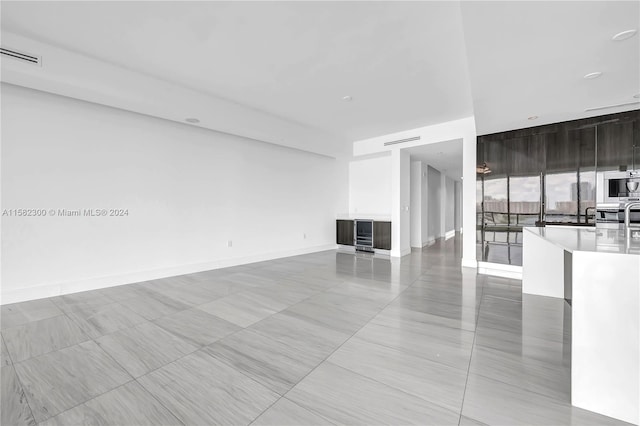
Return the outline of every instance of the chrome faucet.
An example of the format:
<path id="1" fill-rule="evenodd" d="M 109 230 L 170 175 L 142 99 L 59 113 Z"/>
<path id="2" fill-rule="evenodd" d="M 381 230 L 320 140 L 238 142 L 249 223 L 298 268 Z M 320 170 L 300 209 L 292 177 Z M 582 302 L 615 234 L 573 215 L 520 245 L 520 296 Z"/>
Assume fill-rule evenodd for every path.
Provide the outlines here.
<path id="1" fill-rule="evenodd" d="M 632 230 L 635 230 L 636 233 L 640 233 L 640 225 L 631 225 L 630 219 L 631 211 L 631 207 L 640 207 L 640 201 L 635 201 L 633 202 L 629 202 L 625 205 L 624 212 L 624 222 L 625 234 L 627 242 L 627 246 L 629 244 L 632 237 Z"/>

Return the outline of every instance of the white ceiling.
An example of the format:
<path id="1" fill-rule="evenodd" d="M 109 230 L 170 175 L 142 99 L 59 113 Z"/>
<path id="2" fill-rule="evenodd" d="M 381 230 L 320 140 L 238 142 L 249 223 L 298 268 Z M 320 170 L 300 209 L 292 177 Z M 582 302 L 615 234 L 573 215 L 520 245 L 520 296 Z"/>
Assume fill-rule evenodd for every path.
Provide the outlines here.
<path id="1" fill-rule="evenodd" d="M 639 2 L 588 1 L 572 2 L 480 2 L 435 1 L 413 2 L 93 2 L 2 2 L 2 33 L 9 32 L 113 64 L 187 88 L 235 102 L 329 134 L 347 142 L 475 115 L 478 134 L 482 134 L 637 108 L 633 106 L 587 114 L 584 108 L 634 100 L 632 96 L 640 92 L 640 36 L 621 42 L 610 41 L 612 34 L 640 26 Z M 171 114 L 162 114 L 162 105 L 147 113 L 179 120 L 196 115 L 206 128 L 207 118 L 213 115 L 203 100 L 192 111 L 176 111 L 182 103 L 173 104 Z M 99 88 L 112 93 L 132 91 L 122 81 L 101 79 Z M 602 78 L 584 81 L 583 74 L 602 70 Z M 56 55 L 55 50 L 41 52 L 44 58 L 42 72 L 47 74 L 47 54 Z M 69 90 L 68 80 L 57 92 Z M 526 119 L 534 114 L 541 117 L 534 122 Z M 341 99 L 346 95 L 354 97 L 350 103 Z M 90 100 L 100 102 L 98 94 Z"/>
<path id="2" fill-rule="evenodd" d="M 478 134 L 485 134 L 640 108 L 640 104 L 586 113 L 587 108 L 638 101 L 632 97 L 640 92 L 640 34 L 624 41 L 611 41 L 612 36 L 627 29 L 640 29 L 640 1 L 499 1 L 495 2 L 463 2 L 462 9 L 476 123 Z M 599 79 L 587 80 L 582 76 L 597 71 L 604 73 Z M 532 116 L 539 116 L 536 120 L 527 120 Z"/>
<path id="3" fill-rule="evenodd" d="M 439 142 L 408 148 L 407 149 L 410 155 L 411 161 L 420 161 L 427 164 L 443 173 L 447 176 L 459 182 L 463 174 L 462 164 L 463 144 L 462 138 L 456 140 Z"/>
<path id="4" fill-rule="evenodd" d="M 472 109 L 459 4 L 454 2 L 86 2 L 8 2 L 2 1 L 2 29 L 85 54 L 153 76 L 228 99 L 353 140 L 446 121 L 472 115 Z M 341 100 L 346 95 L 353 97 L 351 103 Z"/>

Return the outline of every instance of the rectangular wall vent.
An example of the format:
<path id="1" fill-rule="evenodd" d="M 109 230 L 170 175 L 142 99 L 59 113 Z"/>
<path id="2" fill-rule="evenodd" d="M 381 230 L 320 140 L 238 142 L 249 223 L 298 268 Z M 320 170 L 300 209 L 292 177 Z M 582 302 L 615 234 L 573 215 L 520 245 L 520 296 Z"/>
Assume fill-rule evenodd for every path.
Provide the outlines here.
<path id="1" fill-rule="evenodd" d="M 41 65 L 41 57 L 23 52 L 18 51 L 14 49 L 9 49 L 4 47 L 0 47 L 0 52 L 3 57 L 7 57 L 35 65 Z"/>
<path id="2" fill-rule="evenodd" d="M 384 143 L 384 146 L 394 145 L 397 144 L 409 142 L 419 140 L 422 138 L 419 136 L 415 136 L 417 137 L 413 137 L 399 140 L 387 142 Z"/>

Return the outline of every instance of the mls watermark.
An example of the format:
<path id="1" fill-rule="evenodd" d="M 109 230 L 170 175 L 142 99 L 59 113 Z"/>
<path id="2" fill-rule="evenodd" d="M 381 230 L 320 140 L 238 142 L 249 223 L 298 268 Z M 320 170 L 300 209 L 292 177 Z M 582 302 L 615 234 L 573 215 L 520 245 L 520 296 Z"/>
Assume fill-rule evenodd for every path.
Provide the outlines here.
<path id="1" fill-rule="evenodd" d="M 125 217 L 129 216 L 129 209 L 116 209 L 94 208 L 66 209 L 67 208 L 33 209 L 20 208 L 18 209 L 6 209 L 2 210 L 2 217 Z"/>

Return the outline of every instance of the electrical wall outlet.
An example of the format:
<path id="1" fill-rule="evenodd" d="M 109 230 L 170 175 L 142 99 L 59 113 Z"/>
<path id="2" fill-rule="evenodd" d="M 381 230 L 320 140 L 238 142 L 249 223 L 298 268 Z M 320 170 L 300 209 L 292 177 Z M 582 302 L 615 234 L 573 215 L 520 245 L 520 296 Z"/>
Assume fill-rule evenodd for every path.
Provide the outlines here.
<path id="1" fill-rule="evenodd" d="M 232 247 L 233 243 L 232 240 L 228 240 L 227 242 L 227 246 L 230 247 Z"/>
<path id="2" fill-rule="evenodd" d="M 303 239 L 306 239 L 307 237 L 306 233 L 303 233 Z"/>

